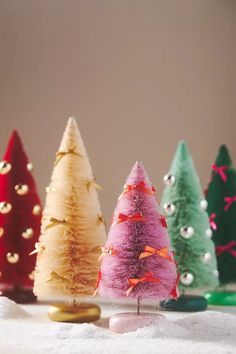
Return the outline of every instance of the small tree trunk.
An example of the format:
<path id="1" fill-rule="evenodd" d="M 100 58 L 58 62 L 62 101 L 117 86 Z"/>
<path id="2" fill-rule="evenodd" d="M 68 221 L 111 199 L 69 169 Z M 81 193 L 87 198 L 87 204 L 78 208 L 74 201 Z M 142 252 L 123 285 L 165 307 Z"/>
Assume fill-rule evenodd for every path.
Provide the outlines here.
<path id="1" fill-rule="evenodd" d="M 140 301 L 138 297 L 137 302 L 137 313 L 139 316 L 140 312 Z"/>

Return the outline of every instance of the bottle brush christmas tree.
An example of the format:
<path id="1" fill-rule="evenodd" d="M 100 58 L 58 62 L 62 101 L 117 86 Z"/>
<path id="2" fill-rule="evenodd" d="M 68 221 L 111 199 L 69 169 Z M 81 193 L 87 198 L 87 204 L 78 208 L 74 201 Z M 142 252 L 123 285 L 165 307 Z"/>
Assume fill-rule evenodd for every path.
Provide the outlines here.
<path id="1" fill-rule="evenodd" d="M 219 150 L 219 152 L 215 162 L 212 166 L 211 180 L 206 191 L 206 196 L 208 203 L 207 211 L 208 211 L 213 233 L 213 238 L 216 248 L 216 252 L 219 274 L 220 285 L 225 288 L 227 284 L 234 283 L 236 282 L 236 172 L 233 167 L 230 155 L 226 146 L 222 145 Z M 225 289 L 222 291 L 215 291 L 207 293 L 206 296 L 210 304 L 221 305 L 236 305 L 236 293 L 232 291 L 227 291 Z"/>
<path id="2" fill-rule="evenodd" d="M 92 295 L 97 278 L 98 260 L 101 246 L 105 239 L 105 227 L 99 204 L 97 193 L 98 186 L 93 176 L 88 157 L 74 117 L 70 118 L 66 127 L 55 162 L 50 184 L 47 189 L 46 203 L 43 213 L 40 239 L 32 253 L 37 252 L 37 262 L 35 275 L 34 292 L 40 298 L 62 296 L 65 300 L 64 304 L 54 304 L 49 309 L 49 316 L 52 320 L 61 321 L 77 322 L 92 321 L 98 319 L 100 315 L 100 308 L 96 305 L 79 303 L 79 299 L 83 296 Z M 67 305 L 66 300 L 70 302 Z"/>
<path id="3" fill-rule="evenodd" d="M 27 156 L 23 148 L 21 140 L 17 132 L 14 130 L 11 136 L 5 153 L 3 159 L 0 163 L 0 285 L 1 295 L 6 296 L 20 303 L 31 302 L 36 300 L 32 292 L 34 271 L 36 259 L 36 256 L 30 257 L 29 255 L 30 251 L 37 240 L 40 232 L 41 206 L 40 200 L 36 190 L 35 182 L 31 172 L 33 165 L 29 161 Z"/>
<path id="4" fill-rule="evenodd" d="M 125 313 L 112 316 L 109 323 L 111 330 L 120 333 L 133 330 L 157 320 L 157 315 L 140 313 L 140 301 L 144 299 L 156 299 L 177 298 L 177 273 L 175 264 L 170 246 L 170 242 L 167 231 L 165 219 L 159 212 L 159 207 L 155 197 L 153 188 L 142 164 L 137 162 L 134 166 L 127 180 L 113 216 L 113 220 L 105 247 L 102 250 L 102 259 L 98 278 L 97 287 L 99 294 L 113 298 L 125 298 L 136 299 L 138 304 L 137 313 Z"/>
<path id="5" fill-rule="evenodd" d="M 185 295 L 187 290 L 208 287 L 215 287 L 218 283 L 218 273 L 216 263 L 214 244 L 211 239 L 212 231 L 210 227 L 206 210 L 207 202 L 203 199 L 199 179 L 196 173 L 193 162 L 185 142 L 180 142 L 172 163 L 169 174 L 164 177 L 165 188 L 163 194 L 161 205 L 164 212 L 167 218 L 167 223 L 172 245 L 175 253 L 175 258 L 177 262 L 180 275 L 179 287 L 181 292 L 180 298 L 175 302 L 171 301 L 161 303 L 162 309 L 169 309 L 179 311 L 198 311 L 206 309 L 207 303 L 204 297 L 193 297 Z"/>

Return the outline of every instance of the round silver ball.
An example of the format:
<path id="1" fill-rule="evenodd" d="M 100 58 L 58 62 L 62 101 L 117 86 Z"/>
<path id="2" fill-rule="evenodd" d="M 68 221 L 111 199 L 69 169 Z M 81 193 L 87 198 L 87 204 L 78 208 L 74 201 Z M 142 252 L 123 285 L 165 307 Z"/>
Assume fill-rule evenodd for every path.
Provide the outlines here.
<path id="1" fill-rule="evenodd" d="M 2 174 L 2 175 L 6 174 L 10 171 L 12 167 L 10 163 L 6 161 L 1 161 L 0 164 L 0 174 Z"/>
<path id="2" fill-rule="evenodd" d="M 11 204 L 7 202 L 3 201 L 4 202 L 0 202 L 0 213 L 2 214 L 6 214 L 10 212 L 12 208 Z"/>
<path id="3" fill-rule="evenodd" d="M 17 194 L 21 196 L 22 196 L 28 193 L 29 188 L 27 184 L 16 184 L 18 185 L 14 185 L 16 186 L 14 187 Z"/>
<path id="4" fill-rule="evenodd" d="M 26 228 L 22 233 L 22 237 L 25 239 L 29 239 L 33 237 L 34 233 L 34 232 L 32 228 Z"/>
<path id="5" fill-rule="evenodd" d="M 30 161 L 27 165 L 27 167 L 28 171 L 32 171 L 33 169 L 33 165 Z"/>
<path id="6" fill-rule="evenodd" d="M 205 232 L 206 236 L 209 238 L 211 238 L 213 233 L 211 229 L 212 228 L 208 228 Z"/>
<path id="7" fill-rule="evenodd" d="M 174 204 L 166 204 L 168 203 L 164 204 L 164 210 L 166 215 L 169 216 L 173 215 L 175 211 L 175 207 Z"/>
<path id="8" fill-rule="evenodd" d="M 6 254 L 6 258 L 8 262 L 12 264 L 16 264 L 19 260 L 19 254 L 17 253 L 13 253 L 9 252 Z"/>
<path id="9" fill-rule="evenodd" d="M 192 273 L 186 272 L 184 273 L 182 273 L 180 277 L 180 281 L 183 285 L 188 286 L 192 284 L 194 280 L 194 277 Z"/>
<path id="10" fill-rule="evenodd" d="M 192 238 L 193 234 L 194 236 L 194 231 L 193 227 L 189 226 L 185 226 L 180 229 L 180 234 L 184 239 L 188 239 Z"/>
<path id="11" fill-rule="evenodd" d="M 200 208 L 205 211 L 207 209 L 208 203 L 206 199 L 202 199 L 200 203 Z"/>
<path id="12" fill-rule="evenodd" d="M 212 259 L 212 256 L 210 252 L 206 252 L 203 256 L 202 258 L 202 262 L 206 264 L 210 263 Z"/>
<path id="13" fill-rule="evenodd" d="M 172 186 L 175 182 L 175 176 L 170 174 L 166 174 L 164 177 L 163 182 L 164 182 L 166 186 Z"/>
<path id="14" fill-rule="evenodd" d="M 40 215 L 41 213 L 41 206 L 37 204 L 36 206 L 35 204 L 32 211 L 33 215 Z"/>

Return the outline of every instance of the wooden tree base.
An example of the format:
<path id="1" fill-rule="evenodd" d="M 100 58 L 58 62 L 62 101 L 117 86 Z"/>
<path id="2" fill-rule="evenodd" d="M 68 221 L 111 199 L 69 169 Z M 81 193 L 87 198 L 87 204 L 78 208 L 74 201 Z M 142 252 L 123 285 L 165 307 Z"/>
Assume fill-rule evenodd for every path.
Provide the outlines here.
<path id="1" fill-rule="evenodd" d="M 37 301 L 37 297 L 34 295 L 32 290 L 30 289 L 16 288 L 11 289 L 1 290 L 1 296 L 4 296 L 16 302 L 16 303 L 23 304 L 34 303 Z"/>
<path id="2" fill-rule="evenodd" d="M 48 314 L 49 318 L 53 321 L 64 322 L 77 323 L 81 323 L 92 322 L 97 321 L 100 317 L 101 310 L 99 306 L 95 304 L 87 303 L 80 303 L 82 304 L 74 305 L 58 304 L 54 304 L 49 307 Z"/>
<path id="3" fill-rule="evenodd" d="M 211 291 L 213 292 L 209 292 L 205 293 L 205 297 L 209 305 L 226 306 L 236 306 L 236 292 L 231 291 Z"/>
<path id="4" fill-rule="evenodd" d="M 160 308 L 161 310 L 170 311 L 189 312 L 193 312 L 204 311 L 207 309 L 207 302 L 205 298 L 201 296 L 185 295 L 180 297 L 176 300 L 162 301 L 160 304 Z"/>

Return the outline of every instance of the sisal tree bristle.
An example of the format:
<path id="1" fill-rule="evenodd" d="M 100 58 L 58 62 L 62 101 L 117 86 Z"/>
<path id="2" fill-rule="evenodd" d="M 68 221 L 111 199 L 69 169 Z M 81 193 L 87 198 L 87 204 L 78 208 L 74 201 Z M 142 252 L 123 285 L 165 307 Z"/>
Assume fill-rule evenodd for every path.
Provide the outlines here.
<path id="1" fill-rule="evenodd" d="M 171 292 L 175 288 L 177 275 L 170 246 L 170 242 L 164 220 L 160 214 L 152 185 L 142 164 L 138 161 L 134 166 L 127 180 L 113 216 L 113 223 L 111 227 L 105 247 L 107 254 L 103 256 L 100 271 L 99 293 L 104 296 L 115 298 L 119 298 L 126 297 L 140 299 L 146 298 L 151 299 L 166 299 L 172 297 Z M 166 249 L 162 251 L 165 256 L 154 254 L 144 256 L 146 245 L 158 251 Z M 140 282 L 136 285 L 132 286 L 133 279 Z"/>
<path id="2" fill-rule="evenodd" d="M 88 157 L 81 137 L 76 122 L 74 118 L 70 118 L 67 124 L 56 158 L 50 184 L 47 190 L 46 204 L 43 213 L 40 241 L 38 247 L 38 251 L 34 291 L 36 295 L 41 298 L 50 295 L 66 295 L 74 297 L 92 294 L 94 289 L 97 276 L 98 258 L 100 252 L 100 248 L 105 239 L 105 228 L 104 224 L 101 220 L 101 211 L 97 193 L 97 185 L 93 176 Z"/>
<path id="3" fill-rule="evenodd" d="M 208 206 L 207 210 L 212 221 L 213 229 L 213 240 L 216 247 L 217 261 L 219 273 L 220 284 L 223 285 L 236 282 L 236 217 L 235 219 L 236 211 L 236 171 L 232 163 L 229 151 L 225 145 L 221 145 L 215 161 L 217 168 L 211 171 L 211 179 L 208 188 L 207 196 Z"/>
<path id="4" fill-rule="evenodd" d="M 31 172 L 32 165 L 29 161 L 18 132 L 14 130 L 9 140 L 7 148 L 0 165 L 0 205 L 7 203 L 9 210 L 0 207 L 0 287 L 3 289 L 6 285 L 12 287 L 21 288 L 25 287 L 29 288 L 33 288 L 33 279 L 36 257 L 34 256 L 29 256 L 30 251 L 38 239 L 40 232 L 41 208 L 41 202 L 38 195 L 34 178 Z"/>
<path id="5" fill-rule="evenodd" d="M 175 252 L 175 258 L 177 262 L 180 273 L 180 278 L 179 287 L 183 290 L 187 290 L 191 288 L 212 287 L 216 286 L 218 283 L 217 269 L 214 246 L 212 240 L 210 239 L 212 232 L 210 227 L 206 210 L 207 203 L 203 198 L 199 179 L 187 146 L 185 142 L 181 141 L 178 146 L 170 168 L 169 174 L 165 176 L 166 185 L 164 189 L 161 203 L 163 211 L 166 214 L 169 234 L 171 238 L 171 242 Z M 170 182 L 172 177 L 172 183 Z"/>

